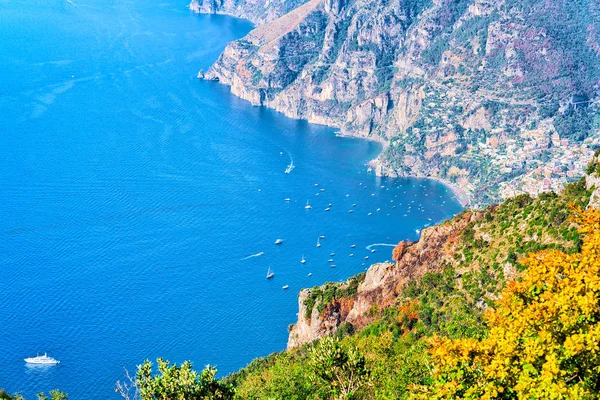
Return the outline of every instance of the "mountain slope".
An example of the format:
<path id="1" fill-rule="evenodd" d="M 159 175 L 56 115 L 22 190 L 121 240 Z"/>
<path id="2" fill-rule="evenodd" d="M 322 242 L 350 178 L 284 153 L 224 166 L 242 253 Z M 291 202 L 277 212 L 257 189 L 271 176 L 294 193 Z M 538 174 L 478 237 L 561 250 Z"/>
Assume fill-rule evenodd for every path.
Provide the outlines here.
<path id="1" fill-rule="evenodd" d="M 458 184 L 472 194 L 478 205 L 524 192 L 534 194 L 550 189 L 559 190 L 567 180 L 580 175 L 591 154 L 594 145 L 600 143 L 598 88 L 600 76 L 600 5 L 592 0 L 576 2 L 535 0 L 520 1 L 460 0 L 417 1 L 313 0 L 285 14 L 295 3 L 261 3 L 271 11 L 256 10 L 256 3 L 238 2 L 236 8 L 211 6 L 208 10 L 249 17 L 264 23 L 246 37 L 230 44 L 206 75 L 206 79 L 214 79 L 231 86 L 233 93 L 255 104 L 273 108 L 291 117 L 338 127 L 341 133 L 380 141 L 387 148 L 374 164 L 379 174 L 434 177 Z M 207 10 L 206 3 L 200 2 L 197 10 Z"/>

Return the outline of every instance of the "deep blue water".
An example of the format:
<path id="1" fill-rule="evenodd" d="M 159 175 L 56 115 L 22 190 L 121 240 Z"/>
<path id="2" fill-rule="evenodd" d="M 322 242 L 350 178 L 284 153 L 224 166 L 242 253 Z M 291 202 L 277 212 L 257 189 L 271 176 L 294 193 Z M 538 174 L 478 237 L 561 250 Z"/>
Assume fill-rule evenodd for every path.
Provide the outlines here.
<path id="1" fill-rule="evenodd" d="M 161 356 L 179 362 L 190 358 L 199 369 L 210 362 L 223 374 L 236 370 L 256 357 L 286 348 L 287 326 L 296 320 L 298 290 L 331 280 L 341 280 L 363 270 L 370 262 L 390 259 L 391 247 L 379 246 L 373 254 L 365 246 L 376 243 L 393 244 L 404 238 L 416 239 L 416 229 L 458 212 L 461 208 L 446 188 L 432 181 L 379 179 L 367 172 L 364 164 L 381 150 L 376 143 L 335 137 L 332 129 L 293 120 L 234 98 L 226 86 L 194 79 L 198 69 L 210 66 L 228 41 L 241 37 L 252 28 L 248 22 L 221 16 L 197 16 L 186 11 L 187 0 L 146 1 L 36 0 L 0 0 L 0 387 L 32 397 L 35 393 L 57 387 L 70 393 L 72 399 L 119 398 L 113 391 L 115 381 L 144 359 Z M 22 358 L 46 351 L 63 362 L 52 368 L 27 368 Z M 296 168 L 289 174 L 283 174 L 292 157 Z M 273 280 L 264 279 L 270 265 L 276 274 Z M 335 252 L 335 269 L 328 262 L 330 252 Z M 325 235 L 320 248 L 315 247 L 318 235 Z M 280 247 L 273 244 L 276 238 L 285 239 Z M 307 199 L 314 208 L 304 209 Z M 244 259 L 262 251 L 262 256 Z M 303 254 L 308 263 L 299 264 Z"/>

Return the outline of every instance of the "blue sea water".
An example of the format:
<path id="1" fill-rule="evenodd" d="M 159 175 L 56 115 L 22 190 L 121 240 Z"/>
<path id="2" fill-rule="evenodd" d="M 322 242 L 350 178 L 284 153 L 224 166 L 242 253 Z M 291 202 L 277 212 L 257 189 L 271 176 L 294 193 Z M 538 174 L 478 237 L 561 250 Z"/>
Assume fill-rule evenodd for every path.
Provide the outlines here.
<path id="1" fill-rule="evenodd" d="M 290 119 L 267 109 L 253 107 L 231 95 L 227 86 L 196 80 L 196 72 L 211 65 L 227 42 L 243 36 L 252 28 L 248 22 L 223 16 L 199 16 L 188 13 L 186 0 L 105 0 L 0 0 L 0 387 L 32 397 L 38 392 L 60 387 L 74 399 L 120 398 L 113 390 L 116 381 L 143 360 L 161 356 L 177 362 L 189 359 L 199 368 L 210 362 L 224 374 L 240 368 L 256 357 L 286 348 L 287 326 L 296 320 L 298 290 L 332 280 L 342 280 L 365 269 L 370 263 L 390 259 L 392 247 L 368 245 L 418 238 L 415 230 L 455 214 L 462 208 L 447 189 L 436 182 L 412 179 L 381 179 L 367 172 L 364 164 L 378 154 L 381 146 L 367 141 L 336 137 L 333 129 Z M 22 358 L 45 352 L 62 362 L 51 368 L 30 368 Z M 264 279 L 269 265 L 275 273 L 273 280 Z M 283 173 L 292 158 L 295 168 L 290 174 Z M 320 248 L 315 247 L 319 235 L 325 235 Z M 278 237 L 285 243 L 273 245 Z"/>

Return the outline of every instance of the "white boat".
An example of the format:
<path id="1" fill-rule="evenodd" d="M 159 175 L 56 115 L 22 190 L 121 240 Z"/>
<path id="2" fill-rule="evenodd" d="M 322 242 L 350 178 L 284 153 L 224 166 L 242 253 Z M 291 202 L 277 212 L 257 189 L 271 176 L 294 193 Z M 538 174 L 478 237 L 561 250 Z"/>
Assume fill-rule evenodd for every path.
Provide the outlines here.
<path id="1" fill-rule="evenodd" d="M 318 236 L 316 247 L 321 247 L 320 240 L 320 239 Z"/>
<path id="2" fill-rule="evenodd" d="M 303 264 L 306 263 L 306 259 L 305 261 L 303 254 L 300 262 Z"/>
<path id="3" fill-rule="evenodd" d="M 285 198 L 284 201 L 289 202 L 292 200 L 289 198 Z"/>
<path id="4" fill-rule="evenodd" d="M 329 207 L 324 210 L 326 211 L 330 211 L 330 208 Z"/>
<path id="5" fill-rule="evenodd" d="M 285 285 L 281 288 L 284 290 L 288 289 L 289 287 L 289 285 Z"/>
<path id="6" fill-rule="evenodd" d="M 353 257 L 354 255 L 355 254 L 351 253 L 350 252 L 349 257 Z"/>
<path id="7" fill-rule="evenodd" d="M 331 258 L 332 257 L 335 256 L 335 253 L 331 252 L 333 253 L 330 253 Z"/>
<path id="8" fill-rule="evenodd" d="M 286 174 L 288 174 L 293 170 L 295 166 L 293 165 L 293 161 L 291 161 L 289 165 L 287 167 L 285 171 Z"/>
<path id="9" fill-rule="evenodd" d="M 311 275 L 312 277 L 312 273 L 308 273 L 309 278 Z"/>
<path id="10" fill-rule="evenodd" d="M 38 364 L 51 365 L 58 364 L 61 362 L 49 356 L 48 357 L 46 353 L 45 352 L 43 356 L 39 356 L 39 355 L 35 357 L 25 358 L 24 361 L 29 364 Z"/>
<path id="11" fill-rule="evenodd" d="M 276 245 L 280 245 L 279 244 L 283 243 L 283 240 L 279 238 L 277 239 L 276 240 L 274 244 Z"/>
<path id="12" fill-rule="evenodd" d="M 274 272 L 271 271 L 270 267 L 269 265 L 268 271 L 266 277 L 266 279 L 270 279 L 274 277 Z"/>
<path id="13" fill-rule="evenodd" d="M 329 259 L 329 260 L 327 261 L 331 263 L 335 261 L 333 259 Z"/>
<path id="14" fill-rule="evenodd" d="M 325 235 L 320 235 L 319 237 L 322 239 L 326 238 L 325 237 Z"/>
<path id="15" fill-rule="evenodd" d="M 311 209 L 312 207 L 311 205 L 310 207 L 309 200 L 307 200 L 307 202 L 305 206 L 305 209 Z"/>
<path id="16" fill-rule="evenodd" d="M 354 248 L 357 246 L 354 244 L 353 244 L 349 247 Z"/>

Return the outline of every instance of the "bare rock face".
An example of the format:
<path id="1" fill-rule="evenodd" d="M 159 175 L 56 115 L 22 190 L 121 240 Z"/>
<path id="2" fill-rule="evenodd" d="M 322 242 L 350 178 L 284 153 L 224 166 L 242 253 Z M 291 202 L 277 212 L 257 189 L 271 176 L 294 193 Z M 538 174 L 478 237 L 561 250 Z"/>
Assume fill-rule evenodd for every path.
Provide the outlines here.
<path id="1" fill-rule="evenodd" d="M 372 265 L 367 271 L 364 281 L 360 284 L 356 295 L 346 299 L 338 299 L 326 306 L 322 313 L 318 312 L 317 307 L 313 307 L 311 317 L 307 319 L 305 301 L 311 289 L 303 290 L 299 296 L 299 308 L 298 321 L 291 331 L 288 342 L 288 348 L 294 348 L 335 332 L 342 323 L 347 322 L 360 329 L 373 321 L 374 315 L 370 311 L 375 309 L 382 310 L 396 304 L 399 294 L 408 281 L 432 271 L 440 271 L 445 262 L 449 260 L 459 244 L 460 233 L 471 222 L 477 221 L 483 218 L 483 212 L 467 212 L 449 222 L 424 229 L 419 242 L 400 242 L 393 251 L 393 258 L 397 263 L 381 263 Z"/>
<path id="2" fill-rule="evenodd" d="M 476 205 L 496 200 L 512 191 L 497 189 L 500 183 L 512 182 L 522 191 L 533 193 L 536 186 L 534 176 L 542 159 L 560 160 L 572 166 L 551 171 L 556 182 L 566 177 L 569 169 L 580 171 L 582 166 L 569 156 L 574 146 L 581 146 L 581 136 L 573 135 L 573 113 L 600 108 L 597 78 L 600 74 L 600 55 L 598 41 L 587 32 L 596 32 L 600 9 L 591 2 L 552 2 L 541 0 L 380 1 L 354 0 L 194 0 L 189 7 L 198 12 L 220 12 L 251 19 L 260 25 L 246 37 L 230 44 L 205 76 L 231 86 L 232 92 L 256 105 L 270 107 L 288 116 L 339 128 L 340 133 L 380 141 L 385 149 L 377 161 L 376 172 L 384 175 L 428 177 L 454 182 L 473 196 Z M 600 130 L 588 130 L 584 133 L 600 143 Z M 581 107 L 575 99 L 587 99 Z"/>
<path id="3" fill-rule="evenodd" d="M 594 190 L 591 195 L 588 207 L 592 207 L 600 209 L 600 175 L 594 172 L 590 174 L 586 175 L 586 187 L 588 190 L 593 188 Z M 600 163 L 600 156 L 594 156 L 591 161 L 592 165 Z"/>
<path id="4" fill-rule="evenodd" d="M 588 207 L 592 207 L 600 209 L 600 177 L 597 177 L 588 175 L 586 178 L 586 185 L 588 189 L 595 188 L 590 198 L 590 203 L 589 201 Z"/>
<path id="5" fill-rule="evenodd" d="M 321 314 L 317 309 L 317 307 L 313 307 L 310 318 L 306 318 L 306 311 L 305 300 L 310 293 L 310 289 L 305 289 L 300 292 L 298 299 L 299 307 L 298 320 L 289 333 L 287 349 L 294 348 L 331 334 L 335 332 L 339 326 L 346 318 L 354 302 L 354 299 L 337 299 L 333 302 L 327 305 Z"/>
<path id="6" fill-rule="evenodd" d="M 271 21 L 291 11 L 306 1 L 304 0 L 271 0 L 267 1 L 263 0 L 192 0 L 189 6 L 190 10 L 197 13 L 208 14 L 224 14 L 246 19 L 251 21 L 256 24 L 263 24 Z"/>

